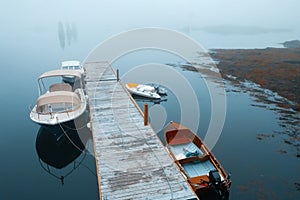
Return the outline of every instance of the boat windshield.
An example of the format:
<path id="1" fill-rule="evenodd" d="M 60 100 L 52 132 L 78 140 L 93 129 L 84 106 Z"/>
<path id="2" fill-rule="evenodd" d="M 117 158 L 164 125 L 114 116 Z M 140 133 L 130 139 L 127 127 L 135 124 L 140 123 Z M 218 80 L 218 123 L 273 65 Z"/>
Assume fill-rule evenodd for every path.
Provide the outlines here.
<path id="1" fill-rule="evenodd" d="M 62 69 L 67 70 L 80 70 L 80 66 L 63 66 Z"/>
<path id="2" fill-rule="evenodd" d="M 81 75 L 80 73 L 75 71 L 71 71 L 71 72 L 66 70 L 64 74 L 63 72 L 65 71 L 61 71 L 61 74 L 57 73 L 59 75 L 53 74 L 55 73 L 48 72 L 49 75 L 43 75 L 38 79 L 38 83 L 39 95 L 40 96 L 48 92 L 56 91 L 60 90 L 67 91 L 74 91 L 78 88 L 82 88 L 83 84 L 82 83 Z M 64 81 L 64 77 L 74 77 L 74 79 L 72 83 L 68 83 Z M 55 89 L 53 89 L 53 86 L 55 86 Z M 69 72 L 71 73 L 66 73 Z"/>
<path id="3" fill-rule="evenodd" d="M 40 114 L 58 113 L 69 112 L 77 109 L 81 106 L 80 105 L 69 103 L 52 103 L 50 104 L 38 106 L 36 111 Z"/>
<path id="4" fill-rule="evenodd" d="M 46 114 L 54 112 L 56 113 L 73 111 L 81 107 L 81 101 L 78 95 L 72 92 L 62 91 L 56 91 L 54 92 L 48 93 L 44 95 L 40 96 L 37 102 L 36 112 L 42 114 Z"/>
<path id="5" fill-rule="evenodd" d="M 79 70 L 81 68 L 78 66 L 73 66 L 74 70 Z"/>

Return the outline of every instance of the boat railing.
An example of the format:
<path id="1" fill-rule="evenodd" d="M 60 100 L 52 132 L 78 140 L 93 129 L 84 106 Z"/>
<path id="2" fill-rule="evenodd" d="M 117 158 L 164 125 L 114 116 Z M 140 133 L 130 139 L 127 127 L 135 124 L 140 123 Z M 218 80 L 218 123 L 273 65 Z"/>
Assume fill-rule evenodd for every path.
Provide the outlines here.
<path id="1" fill-rule="evenodd" d="M 66 113 L 68 116 L 69 117 L 70 112 L 73 112 L 77 110 L 81 107 L 81 104 L 74 106 L 70 109 L 63 110 L 57 111 L 55 111 L 55 114 L 59 114 Z M 53 110 L 46 112 L 45 111 L 41 112 L 34 110 L 32 112 L 37 114 L 38 115 L 38 119 L 40 119 L 40 116 L 45 116 L 50 114 L 52 119 L 54 117 L 53 114 L 54 113 Z"/>
<path id="2" fill-rule="evenodd" d="M 224 169 L 216 158 L 212 152 L 208 150 L 206 146 L 202 145 L 202 149 L 208 154 L 209 154 L 211 159 L 210 160 L 212 163 L 216 168 L 217 169 L 221 172 L 223 177 L 226 178 L 228 176 Z"/>
<path id="3" fill-rule="evenodd" d="M 82 107 L 85 103 L 84 100 L 83 102 L 82 100 L 80 104 L 72 104 L 72 107 L 68 109 L 62 110 L 56 110 L 55 113 L 58 114 L 66 113 L 68 116 L 69 117 L 70 117 L 70 113 L 73 112 L 74 112 Z M 52 119 L 54 117 L 53 114 L 53 110 L 48 108 L 47 111 L 43 109 L 40 110 L 42 111 L 38 111 L 37 112 L 38 108 L 34 109 L 31 109 L 31 112 L 36 114 L 38 115 L 38 119 L 40 119 L 41 116 L 45 116 L 50 114 Z M 79 92 L 78 95 L 80 95 Z M 47 105 L 48 107 L 50 106 L 48 105 Z M 45 104 L 44 106 L 46 106 Z"/>
<path id="4" fill-rule="evenodd" d="M 174 162 L 178 163 L 177 164 L 178 169 L 179 167 L 180 172 L 184 175 L 187 180 L 188 178 L 188 176 L 185 171 L 181 164 L 178 164 L 180 162 L 178 160 Z"/>

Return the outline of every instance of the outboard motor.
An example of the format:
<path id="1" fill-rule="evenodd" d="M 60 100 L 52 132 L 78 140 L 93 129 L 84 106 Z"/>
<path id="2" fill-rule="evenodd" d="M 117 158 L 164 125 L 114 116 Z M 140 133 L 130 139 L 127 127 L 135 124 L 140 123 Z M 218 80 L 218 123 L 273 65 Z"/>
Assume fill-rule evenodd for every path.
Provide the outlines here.
<path id="1" fill-rule="evenodd" d="M 209 171 L 209 179 L 211 183 L 213 186 L 214 187 L 217 189 L 219 189 L 221 186 L 221 178 L 219 172 L 216 170 L 213 170 Z"/>

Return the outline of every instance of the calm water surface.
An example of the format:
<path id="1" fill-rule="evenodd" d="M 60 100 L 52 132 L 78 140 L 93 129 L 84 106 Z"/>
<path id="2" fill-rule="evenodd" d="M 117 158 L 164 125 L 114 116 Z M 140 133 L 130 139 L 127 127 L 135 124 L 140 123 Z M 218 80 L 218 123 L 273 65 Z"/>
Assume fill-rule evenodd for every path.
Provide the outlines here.
<path id="1" fill-rule="evenodd" d="M 95 164 L 93 156 L 87 153 L 81 153 L 77 151 L 71 146 L 69 141 L 64 141 L 65 144 L 70 146 L 63 146 L 64 150 L 57 151 L 55 145 L 51 145 L 53 138 L 47 136 L 48 133 L 41 127 L 30 120 L 29 115 L 29 107 L 34 104 L 37 94 L 37 86 L 35 80 L 38 72 L 49 70 L 48 68 L 37 69 L 43 64 L 20 62 L 8 59 L 8 62 L 2 64 L 7 66 L 6 73 L 2 80 L 1 89 L 3 91 L 1 95 L 2 112 L 5 113 L 5 117 L 1 117 L 1 122 L 2 130 L 0 135 L 1 145 L 1 149 L 0 153 L 1 163 L 0 174 L 1 178 L 0 183 L 0 199 L 10 200 L 15 199 L 98 199 L 97 179 L 95 175 Z M 71 152 L 67 156 L 71 155 L 75 152 L 76 156 L 72 162 L 60 169 L 53 167 L 53 163 L 48 164 L 40 160 L 36 145 L 39 137 L 45 138 L 43 142 L 40 142 L 45 148 L 42 155 L 44 160 L 51 160 L 55 162 L 64 163 L 65 161 L 61 160 L 62 153 Z M 58 134 L 60 129 L 51 128 L 50 132 Z M 63 183 L 59 177 L 65 176 Z M 13 81 L 9 75 L 13 75 L 15 77 Z M 74 168 L 74 162 L 77 166 Z"/>
<path id="2" fill-rule="evenodd" d="M 227 110 L 225 123 L 220 137 L 213 151 L 228 172 L 232 173 L 232 186 L 230 199 L 298 199 L 300 196 L 298 183 L 300 176 L 297 172 L 300 168 L 299 158 L 297 156 L 297 146 L 287 144 L 285 139 L 289 138 L 287 133 L 292 129 L 296 129 L 296 134 L 299 133 L 299 126 L 290 127 L 282 125 L 283 121 L 279 120 L 281 114 L 275 110 L 281 110 L 275 105 L 262 103 L 250 93 L 225 81 L 226 94 L 227 100 Z M 202 77 L 198 72 L 188 71 L 181 67 L 179 63 L 184 61 L 162 52 L 150 51 L 137 52 L 122 58 L 113 65 L 118 66 L 123 75 L 123 80 L 128 80 L 129 74 L 136 70 L 133 66 L 138 66 L 145 62 L 162 62 L 167 63 L 189 80 L 196 94 L 199 105 L 200 115 L 199 127 L 197 132 L 200 137 L 204 138 L 210 121 L 211 113 L 211 103 L 208 90 Z M 163 132 L 164 126 L 170 121 L 180 121 L 181 111 L 180 104 L 177 95 L 168 89 L 168 95 L 165 101 L 161 101 L 160 103 L 148 101 L 144 99 L 136 99 L 142 110 L 144 103 L 150 104 L 150 121 L 153 121 L 153 128 L 157 131 L 160 138 L 164 143 Z M 295 114 L 291 120 L 299 120 L 299 114 Z M 165 123 L 157 122 L 155 118 L 165 119 Z M 180 84 L 175 79 L 172 86 Z M 144 59 L 139 61 L 142 56 Z M 153 117 L 151 120 L 151 111 Z M 196 119 L 190 118 L 191 121 Z"/>
<path id="3" fill-rule="evenodd" d="M 37 96 L 36 77 L 43 72 L 58 67 L 60 59 L 51 57 L 44 59 L 31 55 L 32 61 L 19 54 L 21 59 L 13 59 L 17 55 L 10 55 L 9 59 L 3 60 L 2 65 L 6 67 L 1 86 L 2 115 L 2 132 L 0 136 L 1 146 L 0 157 L 2 161 L 0 186 L 0 199 L 94 199 L 98 199 L 97 180 L 95 173 L 95 163 L 92 155 L 79 155 L 75 160 L 75 164 L 81 164 L 73 170 L 74 161 L 62 169 L 51 169 L 51 173 L 55 173 L 55 176 L 49 173 L 45 164 L 41 163 L 36 147 L 36 141 L 41 131 L 40 127 L 29 120 L 29 106 L 33 105 Z M 213 151 L 228 172 L 232 173 L 232 180 L 231 199 L 298 199 L 300 195 L 297 189 L 300 178 L 299 173 L 300 166 L 299 159 L 295 155 L 295 149 L 284 142 L 285 136 L 277 133 L 285 131 L 284 127 L 280 126 L 279 114 L 266 108 L 253 106 L 256 102 L 250 94 L 243 92 L 226 81 L 227 108 L 226 119 L 223 131 Z M 129 55 L 116 61 L 113 65 L 119 67 L 123 76 L 133 66 L 149 62 L 149 52 L 152 62 L 173 63 L 172 67 L 189 80 L 197 96 L 200 110 L 200 119 L 198 133 L 203 138 L 207 130 L 210 118 L 210 101 L 208 92 L 200 74 L 195 72 L 185 71 L 177 63 L 181 61 L 174 57 L 160 52 L 156 54 L 150 51 L 137 53 L 137 55 Z M 162 128 L 169 120 L 180 121 L 180 105 L 176 95 L 170 90 L 166 100 L 157 105 L 149 101 L 150 108 L 159 113 L 165 116 L 163 125 L 152 117 L 153 126 L 158 132 L 159 137 L 163 139 Z M 257 139 L 257 134 L 270 134 L 274 135 L 261 140 Z M 137 100 L 142 108 L 145 100 Z M 68 174 L 62 183 L 60 177 Z M 49 146 L 49 156 L 51 159 L 51 148 Z M 158 115 L 154 112 L 153 116 Z"/>
<path id="4" fill-rule="evenodd" d="M 143 23 L 136 21 L 130 23 L 124 19 L 115 20 L 107 23 L 108 13 L 102 13 L 97 6 L 89 5 L 74 7 L 70 5 L 44 4 L 35 2 L 37 7 L 35 16 L 28 16 L 28 10 L 32 10 L 32 6 L 24 2 L 19 2 L 22 9 L 15 13 L 15 3 L 10 3 L 1 13 L 1 23 L 3 27 L 0 34 L 0 48 L 2 77 L 0 86 L 1 96 L 1 114 L 0 155 L 1 162 L 0 173 L 0 199 L 8 200 L 21 199 L 98 199 L 98 192 L 97 179 L 95 175 L 95 162 L 93 156 L 87 152 L 81 153 L 69 146 L 67 141 L 62 139 L 61 143 L 65 143 L 73 160 L 60 169 L 54 168 L 41 161 L 40 155 L 45 161 L 55 159 L 62 161 L 59 148 L 51 146 L 52 137 L 51 132 L 59 133 L 59 129 L 50 130 L 33 123 L 29 118 L 29 107 L 35 103 L 38 94 L 36 78 L 45 71 L 59 68 L 61 61 L 75 59 L 83 61 L 90 51 L 100 42 L 114 34 L 136 27 L 155 25 L 182 31 L 204 44 L 206 48 L 221 47 L 241 47 L 246 48 L 253 47 L 278 46 L 279 42 L 290 39 L 299 34 L 296 30 L 263 34 L 241 35 L 219 35 L 188 28 L 184 20 L 175 25 L 171 22 L 153 23 Z M 232 174 L 232 186 L 230 199 L 234 200 L 271 199 L 300 199 L 300 163 L 296 147 L 285 142 L 289 137 L 286 133 L 296 127 L 284 126 L 280 120 L 281 115 L 267 104 L 259 103 L 266 106 L 252 106 L 258 103 L 252 95 L 226 81 L 225 83 L 227 102 L 226 120 L 220 137 L 213 151 L 226 170 Z M 199 104 L 200 116 L 198 135 L 204 137 L 209 125 L 211 113 L 211 103 L 205 83 L 199 73 L 183 70 L 179 63 L 185 63 L 177 57 L 161 52 L 146 51 L 124 56 L 112 64 L 121 70 L 124 79 L 126 72 L 138 65 L 154 62 L 169 65 L 187 79 L 195 92 Z M 148 102 L 152 110 L 152 120 L 153 126 L 158 132 L 158 136 L 163 140 L 162 129 L 169 120 L 180 121 L 181 112 L 178 97 L 170 89 L 166 100 L 157 104 Z M 39 153 L 37 142 L 45 145 L 44 153 Z M 157 114 L 164 119 L 163 123 L 156 120 Z M 143 106 L 145 100 L 138 100 L 139 105 Z M 263 139 L 257 139 L 260 134 L 264 135 Z M 65 8 L 70 6 L 71 10 L 67 12 Z M 174 80 L 174 87 L 180 84 Z M 74 10 L 82 14 L 74 15 Z M 61 176 L 65 176 L 62 183 Z M 52 15 L 55 10 L 57 15 Z"/>
<path id="5" fill-rule="evenodd" d="M 49 63 L 59 62 L 49 59 L 38 59 L 28 63 L 21 60 L 7 59 L 3 60 L 3 66 L 8 66 L 5 70 L 7 76 L 3 76 L 1 85 L 2 97 L 2 123 L 2 132 L 0 136 L 1 146 L 0 156 L 2 160 L 0 190 L 1 199 L 81 199 L 98 199 L 97 180 L 95 173 L 95 164 L 93 156 L 88 153 L 77 156 L 73 162 L 61 169 L 51 168 L 50 174 L 46 164 L 41 162 L 36 146 L 37 139 L 44 131 L 44 137 L 52 137 L 39 126 L 31 122 L 29 118 L 29 107 L 34 104 L 37 95 L 36 78 L 41 72 L 54 68 Z M 276 133 L 286 131 L 284 127 L 280 126 L 279 114 L 264 107 L 252 106 L 258 104 L 251 95 L 235 87 L 229 82 L 225 82 L 227 101 L 227 108 L 226 119 L 222 133 L 213 151 L 228 172 L 232 173 L 232 180 L 231 199 L 299 199 L 299 193 L 296 188 L 300 178 L 298 171 L 300 167 L 299 159 L 295 155 L 295 149 L 284 142 L 285 135 Z M 199 103 L 200 115 L 198 134 L 203 138 L 207 130 L 211 114 L 210 108 L 211 104 L 206 86 L 199 73 L 183 70 L 177 62 L 184 62 L 176 57 L 165 53 L 152 51 L 144 51 L 125 56 L 114 63 L 120 69 L 122 77 L 126 80 L 125 74 L 134 66 L 144 63 L 155 62 L 169 65 L 188 80 L 196 94 Z M 153 126 L 158 132 L 158 136 L 163 140 L 163 128 L 168 121 L 180 121 L 181 112 L 178 97 L 169 89 L 167 99 L 158 104 L 147 102 L 150 106 L 150 115 L 152 110 L 152 116 L 163 115 L 164 124 L 152 117 Z M 257 139 L 258 134 L 270 134 L 274 135 L 261 140 Z M 53 158 L 51 145 L 48 149 L 49 159 Z M 142 108 L 146 100 L 137 100 Z M 66 176 L 62 182 L 60 176 Z M 56 159 L 61 159 L 58 154 Z M 10 55 L 12 59 L 16 55 Z M 59 132 L 59 129 L 51 132 Z"/>

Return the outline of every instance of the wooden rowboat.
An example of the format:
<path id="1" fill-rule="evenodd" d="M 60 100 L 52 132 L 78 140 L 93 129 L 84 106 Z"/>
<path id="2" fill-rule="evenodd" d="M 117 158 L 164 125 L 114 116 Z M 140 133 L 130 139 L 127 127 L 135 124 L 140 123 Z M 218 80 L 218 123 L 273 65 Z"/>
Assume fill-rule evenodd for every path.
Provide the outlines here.
<path id="1" fill-rule="evenodd" d="M 208 194 L 214 196 L 213 200 L 214 199 L 228 199 L 231 182 L 229 177 L 219 162 L 212 153 L 205 145 L 199 137 L 188 128 L 184 126 L 174 122 L 170 122 L 165 129 L 165 140 L 167 149 L 183 175 L 194 191 L 200 198 Z"/>

